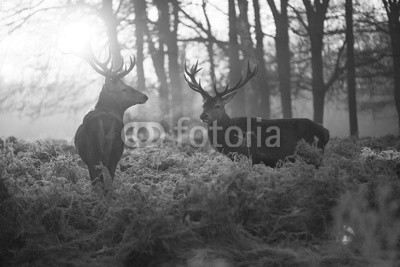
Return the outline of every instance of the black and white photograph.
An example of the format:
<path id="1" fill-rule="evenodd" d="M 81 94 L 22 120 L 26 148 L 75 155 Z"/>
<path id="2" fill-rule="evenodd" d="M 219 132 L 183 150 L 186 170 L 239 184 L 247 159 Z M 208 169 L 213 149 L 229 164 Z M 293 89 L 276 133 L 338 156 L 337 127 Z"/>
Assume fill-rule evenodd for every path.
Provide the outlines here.
<path id="1" fill-rule="evenodd" d="M 0 0 L 0 266 L 179 267 L 359 266 L 400 267 L 400 0 Z"/>

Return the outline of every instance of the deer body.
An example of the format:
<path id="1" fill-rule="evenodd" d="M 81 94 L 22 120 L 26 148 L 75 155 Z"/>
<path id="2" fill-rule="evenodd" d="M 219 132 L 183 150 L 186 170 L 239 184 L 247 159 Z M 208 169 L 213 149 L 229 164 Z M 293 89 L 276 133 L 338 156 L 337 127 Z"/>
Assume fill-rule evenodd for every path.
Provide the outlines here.
<path id="1" fill-rule="evenodd" d="M 257 66 L 252 71 L 248 64 L 246 77 L 242 79 L 233 87 L 226 86 L 223 91 L 218 91 L 214 83 L 214 88 L 215 96 L 211 96 L 207 91 L 202 88 L 201 83 L 196 81 L 195 76 L 199 70 L 195 64 L 189 71 L 185 66 L 185 79 L 190 88 L 204 96 L 203 112 L 200 117 L 203 122 L 207 123 L 209 128 L 208 135 L 212 145 L 220 152 L 232 157 L 232 153 L 236 153 L 247 156 L 252 159 L 253 163 L 263 163 L 270 166 L 275 166 L 278 161 L 294 154 L 298 143 L 302 139 L 311 144 L 315 142 L 319 148 L 323 150 L 329 139 L 329 131 L 322 126 L 307 119 L 285 119 L 267 120 L 259 118 L 249 118 L 243 117 L 230 119 L 225 110 L 225 105 L 231 101 L 239 88 L 243 87 L 257 72 Z"/>
<path id="2" fill-rule="evenodd" d="M 89 63 L 94 69 L 105 77 L 105 82 L 94 110 L 90 111 L 84 118 L 75 135 L 75 144 L 82 161 L 88 166 L 91 182 L 103 181 L 102 171 L 99 165 L 106 167 L 113 179 L 114 177 L 116 168 L 124 149 L 124 144 L 121 135 L 124 126 L 123 121 L 124 112 L 130 107 L 137 104 L 142 104 L 146 102 L 148 97 L 140 92 L 122 82 L 122 78 L 130 72 L 134 68 L 134 63 L 131 58 L 130 67 L 121 71 L 124 65 L 123 60 L 120 68 L 115 71 L 107 68 L 111 55 L 105 63 L 101 63 L 96 60 L 92 54 Z"/>
<path id="3" fill-rule="evenodd" d="M 78 129 L 75 136 L 75 145 L 83 162 L 88 166 L 91 179 L 92 180 L 100 177 L 101 169 L 95 167 L 101 163 L 109 170 L 110 174 L 113 178 L 117 164 L 122 156 L 124 145 L 121 137 L 121 133 L 123 126 L 122 117 L 109 110 L 100 109 L 96 108 L 85 116 L 83 122 Z"/>
<path id="4" fill-rule="evenodd" d="M 329 131 L 320 125 L 315 123 L 308 119 L 281 119 L 269 120 L 254 118 L 241 117 L 222 121 L 216 121 L 216 125 L 221 125 L 222 129 L 216 130 L 215 127 L 210 126 L 208 132 L 209 139 L 211 143 L 219 152 L 227 155 L 233 158 L 234 152 L 248 157 L 252 159 L 253 164 L 263 163 L 269 166 L 274 167 L 278 161 L 294 154 L 298 142 L 303 139 L 308 143 L 313 144 L 315 141 L 319 148 L 323 149 L 329 139 Z M 243 132 L 238 135 L 238 128 Z"/>

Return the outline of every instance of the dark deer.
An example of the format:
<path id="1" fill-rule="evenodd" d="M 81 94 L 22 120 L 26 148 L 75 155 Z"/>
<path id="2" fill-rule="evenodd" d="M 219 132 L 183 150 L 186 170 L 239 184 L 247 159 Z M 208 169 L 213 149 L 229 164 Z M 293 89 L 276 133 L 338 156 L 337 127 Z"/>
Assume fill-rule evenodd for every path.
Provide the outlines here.
<path id="1" fill-rule="evenodd" d="M 139 104 L 145 103 L 148 99 L 146 95 L 125 84 L 122 80 L 135 66 L 135 60 L 130 59 L 129 68 L 125 65 L 123 59 L 118 69 L 113 70 L 113 64 L 111 58 L 111 50 L 107 60 L 103 63 L 98 61 L 90 48 L 88 52 L 89 56 L 81 57 L 89 63 L 94 70 L 105 77 L 105 82 L 94 110 L 90 111 L 84 118 L 75 135 L 75 145 L 82 160 L 88 166 L 90 178 L 94 184 L 97 181 L 103 181 L 102 171 L 99 165 L 102 165 L 107 168 L 113 180 L 116 168 L 124 149 L 124 143 L 121 136 L 121 133 L 124 126 L 123 121 L 124 112 L 130 107 Z M 111 60 L 111 67 L 108 66 Z"/>
<path id="2" fill-rule="evenodd" d="M 220 152 L 233 158 L 234 153 L 244 155 L 252 159 L 253 164 L 262 163 L 274 167 L 278 161 L 294 154 L 299 141 L 303 139 L 310 144 L 316 144 L 319 148 L 323 150 L 329 139 L 329 131 L 322 126 L 308 119 L 303 118 L 293 119 L 279 119 L 269 120 L 258 118 L 248 118 L 244 117 L 234 118 L 230 118 L 225 111 L 225 105 L 233 99 L 238 90 L 246 84 L 253 77 L 257 74 L 257 65 L 252 71 L 248 63 L 246 77 L 242 78 L 231 88 L 228 84 L 222 91 L 218 90 L 214 82 L 213 90 L 216 95 L 213 96 L 203 89 L 200 82 L 196 80 L 195 76 L 200 70 L 197 62 L 189 71 L 185 64 L 185 73 L 184 77 L 186 82 L 192 90 L 202 95 L 204 101 L 203 108 L 203 112 L 200 117 L 202 121 L 208 124 L 208 134 L 211 144 Z"/>

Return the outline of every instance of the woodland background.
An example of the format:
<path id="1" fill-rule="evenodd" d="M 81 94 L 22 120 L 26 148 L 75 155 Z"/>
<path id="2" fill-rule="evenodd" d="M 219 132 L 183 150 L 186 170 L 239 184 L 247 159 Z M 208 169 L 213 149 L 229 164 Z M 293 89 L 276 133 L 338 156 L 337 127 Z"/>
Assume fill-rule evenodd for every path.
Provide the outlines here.
<path id="1" fill-rule="evenodd" d="M 161 0 L 82 1 L 60 0 L 10 1 L 2 0 L 0 7 L 0 85 L 1 135 L 15 135 L 26 138 L 51 137 L 70 139 L 85 113 L 94 105 L 103 81 L 86 63 L 68 53 L 89 40 L 99 58 L 106 58 L 108 43 L 116 61 L 134 54 L 137 59 L 136 68 L 128 78 L 129 83 L 150 96 L 150 100 L 144 106 L 132 108 L 127 120 L 161 121 L 168 131 L 179 116 L 190 116 L 197 120 L 201 111 L 201 99 L 184 84 L 183 69 L 185 62 L 192 65 L 198 60 L 203 69 L 199 74 L 205 87 L 210 89 L 213 82 L 219 86 L 235 83 L 248 62 L 259 65 L 259 73 L 248 86 L 240 91 L 230 107 L 230 113 L 235 116 L 260 116 L 267 118 L 309 117 L 329 128 L 334 136 L 394 134 L 398 132 L 399 89 L 400 69 L 399 57 L 400 43 L 399 1 L 344 1 L 332 0 L 308 1 L 237 0 L 222 1 L 200 0 L 195 1 Z"/>

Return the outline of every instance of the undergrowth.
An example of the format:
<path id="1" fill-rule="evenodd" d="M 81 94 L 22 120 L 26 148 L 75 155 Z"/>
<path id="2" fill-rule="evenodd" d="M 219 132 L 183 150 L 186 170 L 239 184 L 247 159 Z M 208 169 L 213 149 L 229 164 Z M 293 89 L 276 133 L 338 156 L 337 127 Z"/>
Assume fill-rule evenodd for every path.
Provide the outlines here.
<path id="1" fill-rule="evenodd" d="M 178 147 L 171 142 L 160 148 L 137 149 L 126 153 L 120 163 L 114 180 L 107 195 L 91 185 L 87 169 L 72 146 L 60 141 L 45 141 L 30 143 L 10 138 L 0 143 L 0 264 L 23 266 L 272 266 L 395 266 L 399 264 L 400 212 L 400 139 L 391 136 L 377 139 L 331 139 L 323 156 L 317 148 L 300 142 L 294 160 L 281 161 L 276 169 L 260 164 L 253 166 L 247 158 L 237 156 L 235 162 L 210 149 L 196 150 L 188 146 Z"/>

